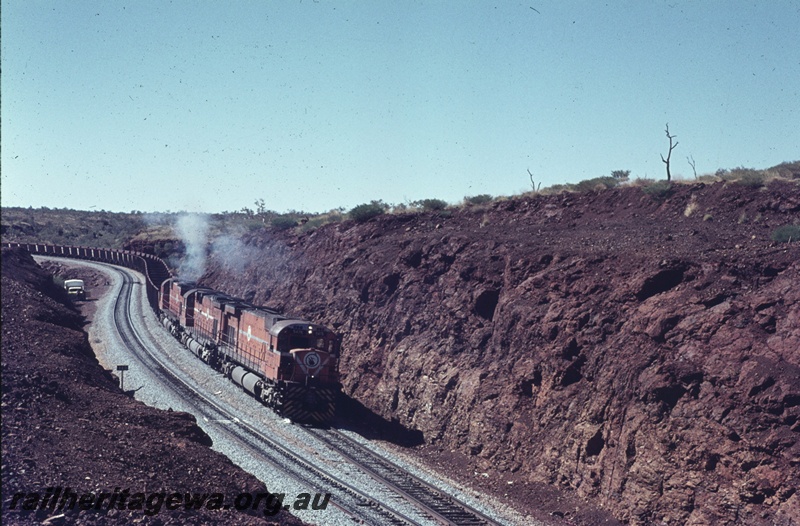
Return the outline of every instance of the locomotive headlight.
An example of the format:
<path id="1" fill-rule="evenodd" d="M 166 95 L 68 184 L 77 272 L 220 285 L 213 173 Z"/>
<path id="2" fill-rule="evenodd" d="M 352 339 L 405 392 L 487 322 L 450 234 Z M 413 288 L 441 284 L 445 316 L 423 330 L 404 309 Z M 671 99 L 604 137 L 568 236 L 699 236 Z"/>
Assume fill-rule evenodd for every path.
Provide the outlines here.
<path id="1" fill-rule="evenodd" d="M 313 330 L 313 328 L 314 327 L 310 326 L 308 328 L 308 333 L 311 334 L 312 334 Z"/>

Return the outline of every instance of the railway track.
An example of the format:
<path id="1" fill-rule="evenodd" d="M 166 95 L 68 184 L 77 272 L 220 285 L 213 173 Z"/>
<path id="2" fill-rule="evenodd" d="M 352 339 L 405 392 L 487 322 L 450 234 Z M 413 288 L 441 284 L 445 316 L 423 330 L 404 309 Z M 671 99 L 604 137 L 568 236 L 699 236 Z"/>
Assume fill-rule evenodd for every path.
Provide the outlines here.
<path id="1" fill-rule="evenodd" d="M 376 480 L 389 485 L 404 497 L 415 502 L 428 511 L 430 519 L 440 524 L 463 526 L 475 526 L 498 525 L 498 522 L 478 510 L 443 493 L 437 488 L 354 441 L 336 430 L 309 429 L 308 431 L 316 437 L 363 469 Z"/>
<path id="2" fill-rule="evenodd" d="M 364 490 L 351 483 L 352 477 L 339 475 L 317 463 L 309 461 L 296 451 L 286 447 L 254 426 L 241 420 L 224 404 L 196 389 L 159 355 L 164 354 L 151 350 L 149 346 L 153 338 L 141 332 L 150 332 L 133 321 L 132 304 L 135 288 L 141 285 L 131 272 L 111 265 L 97 263 L 118 274 L 122 282 L 121 290 L 115 300 L 113 311 L 114 323 L 120 339 L 129 350 L 159 381 L 192 406 L 194 413 L 207 421 L 230 422 L 224 428 L 237 444 L 260 462 L 273 467 L 313 491 L 331 494 L 330 504 L 355 523 L 366 524 L 415 525 L 432 524 L 473 526 L 502 524 L 483 513 L 455 499 L 335 430 L 306 428 L 308 434 L 334 452 L 340 463 L 346 463 L 373 480 L 379 489 Z M 198 367 L 207 366 L 198 360 Z"/>
<path id="3" fill-rule="evenodd" d="M 321 493 L 332 493 L 331 503 L 352 518 L 366 524 L 417 525 L 423 524 L 390 507 L 379 504 L 368 495 L 341 478 L 308 462 L 252 426 L 240 420 L 215 400 L 194 390 L 191 386 L 167 367 L 155 353 L 151 352 L 131 319 L 130 309 L 131 299 L 135 283 L 128 272 L 111 267 L 120 275 L 123 281 L 122 289 L 115 302 L 114 317 L 120 338 L 132 353 L 149 368 L 152 373 L 175 390 L 179 396 L 190 402 L 206 419 L 237 422 L 235 426 L 229 426 L 230 433 L 256 457 L 282 471 L 287 472 L 295 479 Z"/>

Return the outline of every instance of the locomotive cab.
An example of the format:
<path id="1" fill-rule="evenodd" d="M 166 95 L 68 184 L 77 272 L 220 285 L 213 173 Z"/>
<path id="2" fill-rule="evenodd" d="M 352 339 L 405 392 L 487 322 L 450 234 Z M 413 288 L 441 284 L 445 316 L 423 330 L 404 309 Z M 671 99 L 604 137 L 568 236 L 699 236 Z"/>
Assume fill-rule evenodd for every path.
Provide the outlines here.
<path id="1" fill-rule="evenodd" d="M 276 379 L 284 390 L 286 399 L 281 410 L 282 414 L 296 420 L 315 422 L 329 422 L 335 413 L 336 397 L 341 387 L 338 374 L 338 361 L 340 349 L 340 337 L 326 327 L 313 324 L 305 320 L 280 320 L 271 327 L 270 334 L 274 352 L 279 358 L 279 365 Z"/>
<path id="2" fill-rule="evenodd" d="M 281 354 L 279 378 L 283 380 L 303 383 L 307 385 L 326 385 L 338 383 L 338 360 L 340 344 L 338 336 L 326 327 L 299 320 L 284 320 L 275 324 L 270 331 L 277 340 L 276 350 Z"/>

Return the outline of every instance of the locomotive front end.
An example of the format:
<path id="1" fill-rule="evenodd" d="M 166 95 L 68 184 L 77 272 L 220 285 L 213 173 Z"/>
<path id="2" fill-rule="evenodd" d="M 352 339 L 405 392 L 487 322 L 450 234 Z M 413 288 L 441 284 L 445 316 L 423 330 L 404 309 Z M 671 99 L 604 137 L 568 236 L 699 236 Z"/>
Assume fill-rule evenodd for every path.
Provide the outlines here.
<path id="1" fill-rule="evenodd" d="M 283 382 L 285 391 L 282 402 L 281 413 L 285 416 L 294 420 L 315 423 L 324 423 L 332 421 L 335 411 L 336 399 L 340 390 L 338 367 L 340 340 L 336 334 L 326 327 L 299 320 L 285 320 L 275 325 L 273 332 L 278 338 L 278 349 L 281 354 L 281 363 L 279 377 Z"/>

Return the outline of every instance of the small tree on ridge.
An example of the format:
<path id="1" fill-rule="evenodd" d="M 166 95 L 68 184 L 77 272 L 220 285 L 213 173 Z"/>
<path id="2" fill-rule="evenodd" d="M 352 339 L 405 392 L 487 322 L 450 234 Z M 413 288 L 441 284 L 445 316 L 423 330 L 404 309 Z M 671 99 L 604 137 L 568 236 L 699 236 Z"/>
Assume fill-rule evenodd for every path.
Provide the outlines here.
<path id="1" fill-rule="evenodd" d="M 663 163 L 664 162 L 666 166 L 667 181 L 671 181 L 670 164 L 670 159 L 672 151 L 678 144 L 677 140 L 673 146 L 673 139 L 677 136 L 669 134 L 668 122 L 666 125 L 666 134 L 669 141 L 669 149 L 668 154 L 666 160 L 662 153 L 661 158 Z"/>

